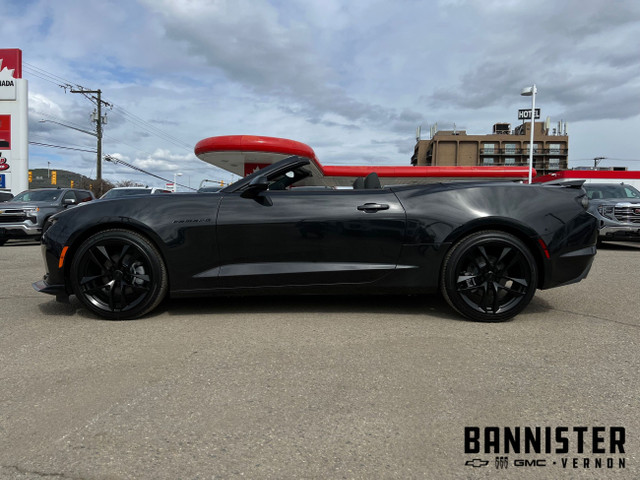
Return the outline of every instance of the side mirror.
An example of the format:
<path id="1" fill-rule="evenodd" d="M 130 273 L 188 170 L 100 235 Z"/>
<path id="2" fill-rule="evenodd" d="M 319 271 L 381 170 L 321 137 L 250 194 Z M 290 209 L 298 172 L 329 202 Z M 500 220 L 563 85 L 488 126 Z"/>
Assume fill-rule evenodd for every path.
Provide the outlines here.
<path id="1" fill-rule="evenodd" d="M 63 200 L 63 203 L 65 206 L 74 205 L 76 204 L 76 200 L 75 199 L 67 198 Z"/>
<path id="2" fill-rule="evenodd" d="M 262 192 L 267 190 L 269 186 L 269 181 L 266 176 L 259 175 L 251 181 L 246 189 L 242 192 L 241 196 L 244 198 L 254 198 Z"/>

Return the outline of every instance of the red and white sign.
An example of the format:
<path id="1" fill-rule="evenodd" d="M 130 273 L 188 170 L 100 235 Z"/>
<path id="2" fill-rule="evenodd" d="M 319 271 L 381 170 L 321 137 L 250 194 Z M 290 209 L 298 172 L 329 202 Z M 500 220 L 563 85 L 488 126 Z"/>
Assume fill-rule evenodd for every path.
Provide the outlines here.
<path id="1" fill-rule="evenodd" d="M 11 148 L 11 115 L 0 115 L 0 151 L 5 149 L 10 150 Z"/>
<path id="2" fill-rule="evenodd" d="M 0 71 L 7 69 L 11 74 L 11 78 L 17 79 L 22 78 L 22 51 L 19 49 L 0 49 Z"/>
<path id="3" fill-rule="evenodd" d="M 28 89 L 27 80 L 22 78 L 22 51 L 18 49 L 0 49 L 0 169 L 3 173 L 4 179 L 3 190 L 10 190 L 14 195 L 28 188 L 28 116 L 27 107 Z"/>
<path id="4" fill-rule="evenodd" d="M 270 165 L 269 163 L 262 163 L 246 162 L 244 166 L 244 171 L 245 169 L 244 175 L 246 176 L 264 168 Z"/>
<path id="5" fill-rule="evenodd" d="M 0 100 L 16 100 L 16 79 L 21 78 L 22 72 L 22 54 L 21 50 L 15 49 L 0 49 Z"/>

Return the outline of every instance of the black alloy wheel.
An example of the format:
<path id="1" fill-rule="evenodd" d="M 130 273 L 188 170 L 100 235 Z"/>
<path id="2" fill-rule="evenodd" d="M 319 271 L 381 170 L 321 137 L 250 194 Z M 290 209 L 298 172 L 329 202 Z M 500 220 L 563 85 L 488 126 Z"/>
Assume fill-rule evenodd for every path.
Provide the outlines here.
<path id="1" fill-rule="evenodd" d="M 78 299 L 90 310 L 100 316 L 109 319 L 134 319 L 151 311 L 161 302 L 167 292 L 168 282 L 166 267 L 156 247 L 147 239 L 141 235 L 127 230 L 111 229 L 93 235 L 83 242 L 74 256 L 71 266 L 70 277 L 73 290 Z"/>
<path id="2" fill-rule="evenodd" d="M 448 303 L 460 314 L 472 320 L 484 322 L 501 322 L 512 318 L 523 310 L 530 302 L 535 292 L 537 283 L 537 270 L 535 261 L 531 253 L 521 240 L 510 234 L 498 231 L 481 231 L 465 237 L 454 246 L 447 255 L 444 262 L 441 279 L 441 290 Z"/>

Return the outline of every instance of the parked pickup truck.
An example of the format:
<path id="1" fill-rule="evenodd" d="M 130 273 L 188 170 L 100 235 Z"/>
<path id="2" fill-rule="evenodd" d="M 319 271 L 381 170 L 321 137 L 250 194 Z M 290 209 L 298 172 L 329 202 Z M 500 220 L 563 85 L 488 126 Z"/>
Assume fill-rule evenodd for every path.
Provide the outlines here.
<path id="1" fill-rule="evenodd" d="M 586 183 L 582 186 L 587 192 L 590 203 L 589 212 L 599 220 L 599 243 L 604 240 L 640 240 L 640 191 L 628 184 Z"/>
<path id="2" fill-rule="evenodd" d="M 43 188 L 45 189 L 26 190 L 17 195 L 11 200 L 7 202 L 0 203 L 0 245 L 4 245 L 8 239 L 23 238 L 39 239 L 42 233 L 42 229 L 46 221 L 50 216 L 63 210 L 95 199 L 93 193 L 89 190 L 70 188 Z"/>

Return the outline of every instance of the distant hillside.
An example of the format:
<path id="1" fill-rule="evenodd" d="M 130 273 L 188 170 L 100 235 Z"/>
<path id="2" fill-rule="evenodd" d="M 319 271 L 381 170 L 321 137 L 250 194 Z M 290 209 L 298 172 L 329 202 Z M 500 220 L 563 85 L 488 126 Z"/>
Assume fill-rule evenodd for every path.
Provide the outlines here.
<path id="1" fill-rule="evenodd" d="M 83 175 L 66 170 L 56 169 L 45 169 L 40 168 L 29 170 L 31 180 L 28 188 L 33 189 L 49 187 L 59 187 L 63 188 L 74 187 L 90 189 L 96 193 L 97 187 L 97 183 L 95 179 L 91 179 Z M 110 183 L 104 181 L 103 192 L 113 187 Z M 55 185 L 53 182 L 53 172 L 55 172 Z"/>

